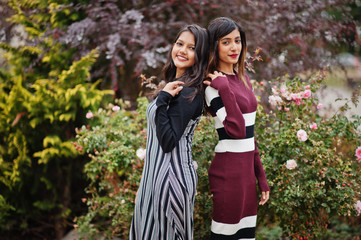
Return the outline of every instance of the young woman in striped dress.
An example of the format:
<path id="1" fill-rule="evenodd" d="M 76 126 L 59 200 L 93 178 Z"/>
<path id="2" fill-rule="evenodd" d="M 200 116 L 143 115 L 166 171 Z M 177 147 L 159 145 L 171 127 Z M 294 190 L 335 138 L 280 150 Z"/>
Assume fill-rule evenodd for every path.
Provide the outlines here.
<path id="1" fill-rule="evenodd" d="M 208 38 L 206 30 L 196 25 L 191 25 L 182 29 L 178 35 L 169 54 L 167 63 L 164 69 L 164 74 L 167 84 L 159 93 L 154 101 L 147 107 L 147 142 L 145 162 L 139 188 L 137 194 L 130 232 L 130 240 L 191 240 L 193 236 L 193 212 L 197 181 L 197 177 L 192 158 L 191 145 L 194 131 L 202 113 L 203 105 L 202 86 L 208 59 Z"/>
<path id="2" fill-rule="evenodd" d="M 215 149 L 215 155 L 209 170 L 210 189 L 213 195 L 213 212 L 211 230 L 211 239 L 221 240 L 226 239 L 255 239 L 255 231 L 257 215 L 257 181 L 262 195 L 259 204 L 262 205 L 266 203 L 269 197 L 269 189 L 254 135 L 254 128 L 257 104 L 248 76 L 244 74 L 244 62 L 247 50 L 245 34 L 239 24 L 228 18 L 221 17 L 212 21 L 207 28 L 210 41 L 210 58 L 207 71 L 209 79 L 204 82 L 207 86 L 205 92 L 206 103 L 215 121 L 215 126 L 219 136 L 219 141 Z"/>

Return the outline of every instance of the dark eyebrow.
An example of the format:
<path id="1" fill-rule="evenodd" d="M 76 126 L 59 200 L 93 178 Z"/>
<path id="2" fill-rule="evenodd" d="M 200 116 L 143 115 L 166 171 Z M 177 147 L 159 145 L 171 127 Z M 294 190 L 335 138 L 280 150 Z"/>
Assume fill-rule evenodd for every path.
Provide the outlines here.
<path id="1" fill-rule="evenodd" d="M 176 40 L 178 41 L 185 42 L 179 38 Z M 195 44 L 187 44 L 192 46 L 195 47 Z"/>
<path id="2" fill-rule="evenodd" d="M 223 38 L 219 41 L 227 40 L 231 40 L 233 38 Z M 240 38 L 239 39 L 242 37 L 238 36 L 234 38 L 236 39 Z"/>

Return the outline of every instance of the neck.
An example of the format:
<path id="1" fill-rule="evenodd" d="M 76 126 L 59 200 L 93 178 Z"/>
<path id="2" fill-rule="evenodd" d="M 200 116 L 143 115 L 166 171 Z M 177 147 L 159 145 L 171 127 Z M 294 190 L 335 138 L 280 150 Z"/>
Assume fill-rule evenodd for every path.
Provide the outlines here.
<path id="1" fill-rule="evenodd" d="M 177 68 L 176 73 L 176 78 L 180 78 L 184 73 L 186 71 Z"/>
<path id="2" fill-rule="evenodd" d="M 234 68 L 233 64 L 222 64 L 220 63 L 218 67 L 218 70 L 222 72 L 228 74 L 232 74 L 230 75 L 234 74 Z"/>

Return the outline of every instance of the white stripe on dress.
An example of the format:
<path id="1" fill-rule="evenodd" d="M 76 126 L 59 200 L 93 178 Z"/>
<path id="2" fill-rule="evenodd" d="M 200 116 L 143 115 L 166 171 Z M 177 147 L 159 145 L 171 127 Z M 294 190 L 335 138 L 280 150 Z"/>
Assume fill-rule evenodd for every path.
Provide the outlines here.
<path id="1" fill-rule="evenodd" d="M 212 221 L 211 227 L 211 231 L 216 234 L 229 235 L 233 235 L 236 233 L 241 229 L 246 228 L 252 228 L 256 227 L 257 215 L 253 215 L 255 216 L 250 216 L 242 218 L 239 223 L 234 224 L 230 224 L 220 223 L 213 220 Z"/>
<path id="2" fill-rule="evenodd" d="M 205 93 L 205 97 L 207 106 L 210 106 L 210 104 L 212 100 L 213 99 L 217 97 L 219 97 L 219 95 L 218 90 L 212 87 L 208 86 L 207 88 L 206 86 Z"/>
<path id="3" fill-rule="evenodd" d="M 255 124 L 256 112 L 251 112 L 253 113 L 247 113 L 243 114 L 243 117 L 245 121 L 245 126 L 251 126 Z M 216 129 L 222 128 L 224 127 L 223 123 L 224 119 L 222 122 L 219 118 L 217 113 L 217 116 L 214 116 L 215 126 Z"/>
<path id="4" fill-rule="evenodd" d="M 216 146 L 215 148 L 215 152 L 219 153 L 226 152 L 233 152 L 237 153 L 253 151 L 255 150 L 255 144 L 254 137 L 250 138 L 244 139 L 228 139 L 220 140 Z"/>

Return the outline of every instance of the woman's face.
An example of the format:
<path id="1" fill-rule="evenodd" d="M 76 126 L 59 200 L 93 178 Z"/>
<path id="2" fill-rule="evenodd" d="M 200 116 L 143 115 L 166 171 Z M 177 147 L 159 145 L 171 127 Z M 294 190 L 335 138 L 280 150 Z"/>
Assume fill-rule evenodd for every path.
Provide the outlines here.
<path id="1" fill-rule="evenodd" d="M 182 33 L 181 33 L 179 37 L 174 44 L 172 50 L 172 59 L 177 69 L 176 73 L 176 77 L 178 78 L 183 75 L 183 74 L 187 68 L 191 67 L 195 62 L 195 41 L 194 36 L 191 32 L 187 31 L 186 31 Z"/>
<path id="2" fill-rule="evenodd" d="M 225 36 L 220 39 L 218 44 L 219 62 L 219 68 L 222 69 L 222 66 L 227 66 L 235 64 L 237 64 L 238 61 L 241 53 L 242 47 L 241 39 L 239 30 L 235 28 L 232 32 Z"/>

